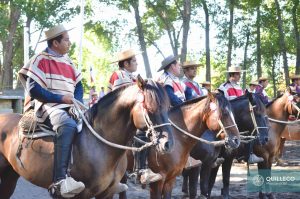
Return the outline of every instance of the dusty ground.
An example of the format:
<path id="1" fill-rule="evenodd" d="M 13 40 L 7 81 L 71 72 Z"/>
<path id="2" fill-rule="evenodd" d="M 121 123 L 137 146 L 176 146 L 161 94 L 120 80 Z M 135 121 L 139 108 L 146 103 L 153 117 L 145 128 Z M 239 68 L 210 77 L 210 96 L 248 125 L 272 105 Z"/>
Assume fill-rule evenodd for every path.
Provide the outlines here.
<path id="1" fill-rule="evenodd" d="M 246 165 L 237 163 L 233 166 L 232 170 L 230 190 L 230 194 L 232 199 L 238 199 L 249 198 L 254 199 L 258 198 L 258 194 L 254 193 L 248 194 L 246 188 Z M 22 179 L 19 179 L 17 187 L 12 199 L 50 199 L 50 198 L 46 190 L 35 186 L 29 183 Z M 282 159 L 289 161 L 289 165 L 285 167 L 274 167 L 274 169 L 294 169 L 300 170 L 300 141 L 287 141 L 285 151 Z M 149 191 L 143 189 L 138 185 L 131 183 L 129 184 L 128 199 L 145 199 L 149 198 Z M 179 199 L 184 198 L 181 189 L 182 177 L 177 177 L 176 185 L 173 191 L 173 199 Z M 214 199 L 220 199 L 220 191 L 222 186 L 221 181 L 221 172 L 219 171 L 217 182 L 213 190 L 212 197 Z M 274 193 L 274 196 L 278 199 L 293 199 L 300 198 L 300 193 Z M 256 166 L 252 166 L 253 169 Z M 198 194 L 199 196 L 199 189 Z"/>

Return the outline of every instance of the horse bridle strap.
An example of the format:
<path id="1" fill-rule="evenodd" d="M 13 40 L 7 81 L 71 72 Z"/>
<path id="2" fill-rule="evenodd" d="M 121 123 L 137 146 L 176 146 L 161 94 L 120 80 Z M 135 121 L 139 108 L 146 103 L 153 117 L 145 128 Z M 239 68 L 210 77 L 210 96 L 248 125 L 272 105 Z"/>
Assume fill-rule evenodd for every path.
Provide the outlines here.
<path id="1" fill-rule="evenodd" d="M 196 140 L 203 142 L 207 144 L 220 145 L 224 145 L 225 143 L 225 141 L 224 140 L 220 141 L 208 141 L 206 140 L 193 135 L 188 132 L 184 130 L 178 126 L 169 118 L 169 121 L 171 125 L 179 131 L 188 136 Z"/>
<path id="2" fill-rule="evenodd" d="M 259 127 L 257 124 L 256 119 L 254 113 L 254 107 L 256 106 L 252 106 L 252 104 L 250 102 L 249 100 L 249 106 L 251 118 L 254 126 L 254 128 L 250 135 L 253 136 L 256 129 L 258 135 L 259 133 L 259 129 L 268 129 L 268 127 Z"/>
<path id="3" fill-rule="evenodd" d="M 239 130 L 236 123 L 235 123 L 232 125 L 224 127 L 224 126 L 221 120 L 219 119 L 217 120 L 221 128 L 219 132 L 217 133 L 216 137 L 219 137 L 221 134 L 223 132 L 228 135 L 227 131 L 225 130 L 232 127 L 236 127 L 238 131 L 239 131 Z"/>
<path id="4" fill-rule="evenodd" d="M 156 141 L 154 142 L 149 142 L 142 146 L 138 148 L 136 147 L 132 147 L 121 145 L 114 143 L 111 142 L 100 136 L 93 128 L 89 123 L 81 110 L 79 106 L 80 103 L 80 106 L 85 107 L 83 104 L 75 99 L 74 99 L 72 100 L 75 107 L 79 113 L 81 117 L 86 124 L 89 129 L 91 132 L 96 138 L 109 146 L 116 148 L 122 149 L 125 150 L 130 150 L 139 152 L 143 150 L 152 146 L 156 145 Z"/>

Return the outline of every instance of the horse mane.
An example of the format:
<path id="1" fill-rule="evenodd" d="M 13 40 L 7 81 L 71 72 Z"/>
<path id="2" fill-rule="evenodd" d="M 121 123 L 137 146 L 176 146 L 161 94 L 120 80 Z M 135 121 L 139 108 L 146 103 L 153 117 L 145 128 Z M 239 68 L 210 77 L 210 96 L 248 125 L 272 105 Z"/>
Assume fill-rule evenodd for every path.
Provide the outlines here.
<path id="1" fill-rule="evenodd" d="M 229 102 L 222 93 L 217 93 L 214 95 L 217 100 L 218 103 L 217 103 L 220 110 L 220 118 L 221 118 L 223 113 L 227 113 L 228 111 L 229 110 L 225 110 L 227 106 L 228 107 L 230 111 L 231 109 L 231 104 Z"/>
<path id="2" fill-rule="evenodd" d="M 151 113 L 165 111 L 167 111 L 167 109 L 170 105 L 170 102 L 165 90 L 164 89 L 161 84 L 157 83 L 151 79 L 149 79 L 148 78 L 147 83 L 144 87 L 144 92 L 143 90 L 144 98 L 144 105 L 145 109 Z"/>
<path id="3" fill-rule="evenodd" d="M 267 104 L 266 106 L 267 108 L 273 104 L 277 99 L 281 98 L 284 94 L 281 94 L 279 95 L 274 99 Z"/>

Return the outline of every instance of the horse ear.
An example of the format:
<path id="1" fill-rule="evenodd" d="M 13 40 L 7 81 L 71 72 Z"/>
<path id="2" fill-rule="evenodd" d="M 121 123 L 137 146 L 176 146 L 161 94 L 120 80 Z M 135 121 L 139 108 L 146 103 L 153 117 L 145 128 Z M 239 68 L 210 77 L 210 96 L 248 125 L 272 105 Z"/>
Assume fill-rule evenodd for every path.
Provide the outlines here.
<path id="1" fill-rule="evenodd" d="M 286 91 L 290 93 L 291 94 L 292 94 L 292 90 L 290 86 L 289 85 L 286 89 Z"/>
<path id="2" fill-rule="evenodd" d="M 247 97 L 250 93 L 247 88 L 246 90 L 245 88 L 245 94 Z"/>
<path id="3" fill-rule="evenodd" d="M 146 81 L 139 75 L 141 74 L 138 74 L 137 79 L 137 83 L 138 87 L 142 90 L 144 90 L 146 83 Z"/>
<path id="4" fill-rule="evenodd" d="M 215 97 L 214 97 L 213 93 L 209 90 L 208 91 L 207 97 L 211 100 L 209 101 L 213 101 Z"/>

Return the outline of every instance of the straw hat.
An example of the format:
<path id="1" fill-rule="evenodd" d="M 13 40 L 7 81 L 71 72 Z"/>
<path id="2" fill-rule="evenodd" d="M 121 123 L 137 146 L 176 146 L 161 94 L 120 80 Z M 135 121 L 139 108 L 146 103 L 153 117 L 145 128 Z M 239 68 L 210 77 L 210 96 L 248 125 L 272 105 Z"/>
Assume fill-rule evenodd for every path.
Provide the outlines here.
<path id="1" fill-rule="evenodd" d="M 290 78 L 291 80 L 300 79 L 300 75 L 291 75 Z"/>
<path id="2" fill-rule="evenodd" d="M 211 82 L 207 81 L 199 83 L 202 85 L 211 85 Z"/>
<path id="3" fill-rule="evenodd" d="M 269 79 L 266 77 L 261 77 L 257 80 L 260 81 L 265 81 Z"/>
<path id="4" fill-rule="evenodd" d="M 241 70 L 241 67 L 237 66 L 230 66 L 227 71 L 224 72 L 231 73 L 238 73 L 245 72 L 245 70 Z"/>
<path id="5" fill-rule="evenodd" d="M 115 61 L 111 62 L 112 63 L 119 62 L 133 57 L 137 55 L 143 53 L 141 52 L 136 52 L 132 49 L 127 49 L 129 50 L 122 51 L 118 53 L 116 57 L 117 57 Z"/>
<path id="6" fill-rule="evenodd" d="M 41 41 L 39 42 L 42 42 L 47 41 L 56 37 L 64 33 L 65 32 L 69 31 L 75 28 L 66 29 L 63 25 L 60 24 L 60 25 L 55 26 L 44 32 L 45 34 L 45 38 Z"/>
<path id="7" fill-rule="evenodd" d="M 199 67 L 200 65 L 201 64 L 194 62 L 196 61 L 187 61 L 183 63 L 182 67 L 183 69 L 193 66 Z"/>
<path id="8" fill-rule="evenodd" d="M 257 86 L 258 85 L 258 81 L 252 81 L 248 84 L 250 85 L 254 85 Z"/>
<path id="9" fill-rule="evenodd" d="M 158 72 L 164 69 L 170 64 L 178 59 L 178 57 L 173 55 L 171 55 L 167 57 L 161 62 L 161 66 L 157 72 Z"/>

